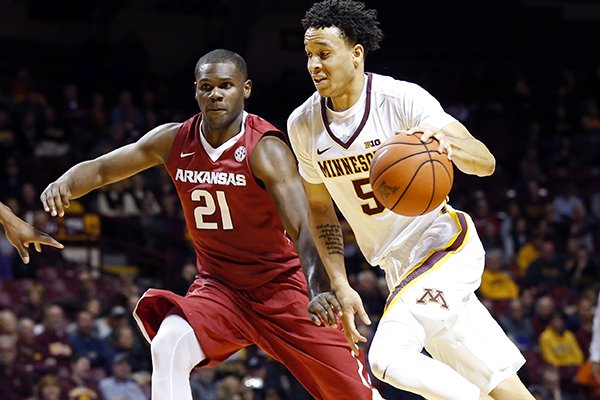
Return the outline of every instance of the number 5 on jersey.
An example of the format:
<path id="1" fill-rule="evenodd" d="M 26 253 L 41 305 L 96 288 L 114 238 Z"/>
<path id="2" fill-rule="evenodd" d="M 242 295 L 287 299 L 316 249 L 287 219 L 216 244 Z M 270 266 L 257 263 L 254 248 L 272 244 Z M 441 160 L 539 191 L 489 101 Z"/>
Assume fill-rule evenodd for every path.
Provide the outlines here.
<path id="1" fill-rule="evenodd" d="M 214 230 L 219 229 L 219 224 L 216 222 L 206 222 L 203 218 L 214 215 L 217 211 L 217 202 L 220 211 L 223 230 L 233 230 L 233 225 L 229 208 L 224 191 L 220 191 L 218 190 L 215 192 L 217 201 L 216 203 L 211 193 L 205 190 L 197 189 L 191 192 L 191 200 L 197 202 L 202 202 L 205 204 L 194 209 L 194 215 L 197 229 L 209 229 Z"/>

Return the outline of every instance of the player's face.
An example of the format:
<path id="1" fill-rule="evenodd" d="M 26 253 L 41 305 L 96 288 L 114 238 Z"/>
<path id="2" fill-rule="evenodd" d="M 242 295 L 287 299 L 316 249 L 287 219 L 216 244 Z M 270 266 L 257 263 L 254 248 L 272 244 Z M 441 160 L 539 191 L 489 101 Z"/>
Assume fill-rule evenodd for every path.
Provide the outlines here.
<path id="1" fill-rule="evenodd" d="M 307 59 L 307 67 L 316 89 L 322 97 L 337 97 L 345 95 L 347 90 L 351 87 L 350 83 L 363 73 L 361 68 L 363 61 L 363 55 L 362 46 L 352 44 L 345 38 L 337 27 L 327 27 L 325 28 L 307 28 L 304 37 L 304 42 Z"/>
<path id="2" fill-rule="evenodd" d="M 210 128 L 222 129 L 227 127 L 232 124 L 243 111 L 244 107 L 244 100 L 250 96 L 251 86 L 251 80 L 244 80 L 243 76 L 232 63 L 209 63 L 201 66 L 196 72 L 196 99 L 203 116 L 203 123 Z"/>

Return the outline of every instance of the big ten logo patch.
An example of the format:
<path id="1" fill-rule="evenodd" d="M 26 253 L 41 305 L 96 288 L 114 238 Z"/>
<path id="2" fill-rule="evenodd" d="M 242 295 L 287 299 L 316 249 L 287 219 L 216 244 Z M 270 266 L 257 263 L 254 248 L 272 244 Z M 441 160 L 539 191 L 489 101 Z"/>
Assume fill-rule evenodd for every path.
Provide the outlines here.
<path id="1" fill-rule="evenodd" d="M 442 308 L 447 309 L 449 308 L 445 299 L 442 291 L 436 289 L 424 288 L 424 294 L 415 302 L 418 304 L 427 304 L 431 302 L 435 302 Z"/>
<path id="2" fill-rule="evenodd" d="M 377 146 L 378 146 L 381 144 L 381 140 L 380 139 L 377 139 L 373 140 L 364 142 L 364 146 L 366 150 L 367 149 Z"/>

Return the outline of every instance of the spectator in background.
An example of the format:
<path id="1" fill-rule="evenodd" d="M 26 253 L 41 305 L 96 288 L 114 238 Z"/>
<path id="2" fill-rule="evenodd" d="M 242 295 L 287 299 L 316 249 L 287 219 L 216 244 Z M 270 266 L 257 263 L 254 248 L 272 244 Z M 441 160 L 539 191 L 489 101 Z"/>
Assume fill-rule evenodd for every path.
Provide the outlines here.
<path id="1" fill-rule="evenodd" d="M 480 232 L 482 242 L 486 250 L 500 246 L 498 234 L 500 230 L 500 222 L 497 216 L 491 211 L 488 199 L 482 195 L 476 201 L 475 211 L 473 215 L 473 221 L 477 231 Z"/>
<path id="2" fill-rule="evenodd" d="M 576 186 L 572 182 L 565 185 L 558 185 L 559 193 L 554 198 L 553 202 L 556 220 L 565 222 L 569 220 L 575 207 L 583 207 L 583 201 L 579 195 Z"/>
<path id="3" fill-rule="evenodd" d="M 91 102 L 88 114 L 89 115 L 88 120 L 90 129 L 94 132 L 101 132 L 108 126 L 109 122 L 109 118 L 105 103 L 105 98 L 103 94 L 99 92 L 95 92 L 91 98 Z"/>
<path id="4" fill-rule="evenodd" d="M 13 335 L 0 335 L 0 386 L 3 400 L 31 400 L 33 397 L 33 378 L 30 372 L 26 371 L 21 365 L 17 363 L 17 338 Z"/>
<path id="5" fill-rule="evenodd" d="M 519 295 L 519 287 L 508 273 L 503 270 L 504 253 L 499 249 L 487 250 L 485 258 L 486 260 L 479 291 L 482 296 L 490 300 L 505 300 L 517 298 Z"/>
<path id="6" fill-rule="evenodd" d="M 71 148 L 69 141 L 69 137 L 57 119 L 56 113 L 53 107 L 49 106 L 46 106 L 45 111 L 45 127 L 42 133 L 42 136 L 37 143 L 34 150 L 35 157 L 42 157 L 57 158 L 67 156 Z"/>
<path id="7" fill-rule="evenodd" d="M 35 335 L 34 331 L 35 325 L 34 321 L 28 318 L 21 318 L 18 323 L 17 332 L 18 341 L 17 342 L 18 354 L 17 363 L 24 368 L 27 372 L 32 373 L 33 378 L 37 380 L 41 376 L 54 370 L 54 366 L 44 364 L 42 361 L 42 356 L 36 349 Z"/>
<path id="8" fill-rule="evenodd" d="M 241 379 L 233 375 L 228 375 L 219 382 L 217 391 L 216 400 L 243 400 L 241 393 L 243 389 Z"/>
<path id="9" fill-rule="evenodd" d="M 90 359 L 83 355 L 74 355 L 71 359 L 70 364 L 69 375 L 61 380 L 61 385 L 64 389 L 65 394 L 71 399 L 77 398 L 79 394 L 87 392 L 82 389 L 87 389 L 88 400 L 98 399 L 98 390 L 97 386 L 93 381 L 91 377 L 91 368 Z"/>
<path id="10" fill-rule="evenodd" d="M 120 326 L 115 333 L 116 341 L 112 350 L 116 354 L 122 354 L 126 355 L 130 363 L 132 372 L 136 372 L 143 371 L 150 372 L 152 369 L 150 355 L 145 345 L 140 342 L 138 335 L 135 334 L 133 329 L 129 326 Z"/>
<path id="11" fill-rule="evenodd" d="M 532 326 L 534 330 L 535 337 L 539 337 L 542 332 L 550 323 L 552 317 L 556 310 L 556 306 L 555 302 L 551 296 L 547 295 L 540 295 L 535 301 L 533 313 L 531 317 Z"/>
<path id="12" fill-rule="evenodd" d="M 153 192 L 146 188 L 144 175 L 135 175 L 130 178 L 131 184 L 129 191 L 133 198 L 137 210 L 136 215 L 147 217 L 155 216 L 161 213 L 161 207 Z"/>
<path id="13" fill-rule="evenodd" d="M 118 103 L 111 111 L 110 116 L 112 123 L 122 124 L 125 128 L 126 131 L 134 131 L 139 127 L 143 126 L 143 117 L 138 107 L 133 103 L 133 94 L 129 91 L 122 91 L 119 95 Z"/>
<path id="14" fill-rule="evenodd" d="M 583 246 L 578 246 L 573 255 L 566 260 L 564 266 L 569 286 L 574 289 L 581 290 L 587 287 L 591 287 L 596 283 L 600 281 L 600 269 L 598 268 L 598 264 L 591 256 L 590 251 Z"/>
<path id="15" fill-rule="evenodd" d="M 551 289 L 562 286 L 566 286 L 567 283 L 564 268 L 557 257 L 553 241 L 549 240 L 544 240 L 540 250 L 540 257 L 533 261 L 527 270 L 525 278 L 525 283 L 527 287 L 535 286 L 542 289 Z"/>
<path id="16" fill-rule="evenodd" d="M 522 217 L 520 207 L 517 201 L 513 199 L 514 200 L 509 201 L 506 211 L 500 212 L 500 239 L 505 255 L 505 262 L 512 262 L 516 254 L 527 241 L 527 223 L 526 218 Z"/>
<path id="17" fill-rule="evenodd" d="M 565 328 L 565 319 L 561 312 L 555 312 L 552 317 L 549 324 L 539 337 L 540 352 L 544 360 L 551 365 L 558 367 L 574 366 L 578 366 L 582 364 L 584 360 L 584 355 L 572 331 Z"/>
<path id="18" fill-rule="evenodd" d="M 530 266 L 533 261 L 539 258 L 542 244 L 544 240 L 542 232 L 539 230 L 535 230 L 528 239 L 517 252 L 516 256 L 516 260 L 518 276 L 521 280 L 525 277 Z"/>
<path id="19" fill-rule="evenodd" d="M 70 339 L 71 346 L 73 350 L 73 355 L 80 355 L 87 356 L 91 364 L 92 368 L 103 368 L 107 373 L 110 369 L 113 355 L 111 349 L 106 342 L 94 335 L 94 321 L 92 316 L 88 311 L 82 310 L 77 313 L 76 322 L 76 328 L 75 332 L 71 334 Z"/>
<path id="20" fill-rule="evenodd" d="M 526 193 L 522 196 L 520 196 L 522 210 L 524 211 L 524 215 L 532 226 L 535 226 L 539 220 L 543 218 L 549 200 L 547 197 L 548 193 L 547 189 L 543 188 L 537 180 L 528 180 Z"/>
<path id="21" fill-rule="evenodd" d="M 46 374 L 40 378 L 36 386 L 36 400 L 62 400 L 62 390 L 59 379 L 56 375 L 52 374 Z"/>
<path id="22" fill-rule="evenodd" d="M 17 318 L 13 311 L 9 309 L 5 309 L 0 311 L 0 334 L 5 335 L 16 335 L 17 331 Z"/>
<path id="23" fill-rule="evenodd" d="M 535 394 L 536 399 L 543 400 L 570 400 L 563 395 L 560 380 L 560 374 L 558 368 L 554 367 L 546 367 L 542 372 L 542 379 L 540 383 L 529 387 L 528 389 Z"/>
<path id="24" fill-rule="evenodd" d="M 196 368 L 192 371 L 190 379 L 192 390 L 192 398 L 195 400 L 215 400 L 217 392 L 216 369 L 213 367 L 203 367 L 201 368 Z"/>
<path id="25" fill-rule="evenodd" d="M 97 205 L 99 214 L 104 217 L 129 217 L 137 214 L 138 211 L 135 200 L 131 193 L 127 189 L 127 181 L 123 181 L 101 188 L 97 193 Z"/>
<path id="26" fill-rule="evenodd" d="M 44 293 L 45 289 L 42 283 L 36 281 L 31 281 L 25 285 L 23 303 L 19 315 L 22 317 L 26 317 L 37 322 L 42 320 L 44 312 Z"/>
<path id="27" fill-rule="evenodd" d="M 109 325 L 111 330 L 109 336 L 105 339 L 112 349 L 116 348 L 117 338 L 117 333 L 121 327 L 130 327 L 129 315 L 127 309 L 120 305 L 118 305 L 113 307 L 110 311 L 108 318 Z"/>
<path id="28" fill-rule="evenodd" d="M 103 309 L 102 302 L 98 296 L 94 295 L 87 299 L 85 303 L 84 308 L 92 317 L 94 321 L 94 335 L 100 339 L 104 339 L 109 336 L 112 331 L 112 329 L 107 321 L 103 316 Z"/>
<path id="29" fill-rule="evenodd" d="M 525 351 L 533 350 L 536 344 L 536 341 L 530 319 L 526 314 L 521 299 L 515 298 L 509 302 L 507 314 L 499 318 L 499 323 L 504 330 L 514 343 L 518 346 L 520 350 Z"/>
<path id="30" fill-rule="evenodd" d="M 68 370 L 70 357 L 72 356 L 73 350 L 71 346 L 70 339 L 66 331 L 66 323 L 63 310 L 58 304 L 49 304 L 45 310 L 43 320 L 43 331 L 35 337 L 36 345 L 35 350 L 41 355 L 40 359 L 46 366 L 53 367 L 59 373 L 66 373 Z"/>
<path id="31" fill-rule="evenodd" d="M 99 386 L 100 391 L 105 400 L 146 400 L 146 397 L 140 385 L 130 378 L 131 368 L 128 358 L 125 354 L 116 354 L 112 363 L 112 371 L 111 375 L 101 380 Z"/>

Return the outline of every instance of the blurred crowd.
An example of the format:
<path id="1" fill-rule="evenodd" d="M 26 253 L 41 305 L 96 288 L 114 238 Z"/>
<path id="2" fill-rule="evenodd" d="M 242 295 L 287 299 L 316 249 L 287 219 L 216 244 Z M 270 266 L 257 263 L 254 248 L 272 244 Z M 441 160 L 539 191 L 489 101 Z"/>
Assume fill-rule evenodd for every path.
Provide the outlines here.
<path id="1" fill-rule="evenodd" d="M 188 106 L 178 108 L 182 95 L 171 93 L 165 83 L 91 89 L 79 83 L 59 81 L 23 68 L 0 83 L 0 200 L 26 221 L 58 237 L 68 247 L 100 250 L 96 263 L 83 257 L 67 257 L 58 251 L 46 250 L 25 267 L 6 239 L 0 234 L 0 381 L 5 399 L 146 399 L 149 395 L 151 364 L 148 346 L 130 315 L 139 297 L 148 286 L 168 288 L 183 295 L 194 277 L 195 267 L 176 193 L 166 172 L 155 169 L 97 192 L 71 204 L 66 217 L 90 214 L 99 217 L 99 236 L 77 236 L 41 211 L 39 192 L 77 161 L 98 156 L 135 140 L 159 123 L 183 120 L 195 110 L 190 89 Z M 600 67 L 546 71 L 514 71 L 499 77 L 495 71 L 478 70 L 476 75 L 448 74 L 442 79 L 434 73 L 405 78 L 417 81 L 439 98 L 446 109 L 488 145 L 498 160 L 495 176 L 483 179 L 458 174 L 450 198 L 452 206 L 470 212 L 486 249 L 486 267 L 478 295 L 529 360 L 519 375 L 540 400 L 581 400 L 599 398 L 600 388 L 590 377 L 588 360 L 593 316 L 600 285 L 600 99 Z M 216 368 L 196 368 L 191 378 L 195 399 L 310 399 L 288 370 L 252 346 Z M 359 327 L 367 338 L 373 334 L 388 294 L 381 270 L 367 266 L 349 228 L 345 226 L 345 256 L 352 283 L 361 294 L 374 325 Z M 280 122 L 304 96 L 287 93 L 288 99 L 272 107 L 274 94 L 283 93 L 277 86 L 255 91 L 249 111 Z M 413 399 L 417 397 L 375 382 L 386 399 Z M 309 79 L 289 71 L 282 78 L 282 83 Z M 361 344 L 364 358 L 370 343 Z M 168 102 L 177 95 L 177 104 Z"/>

